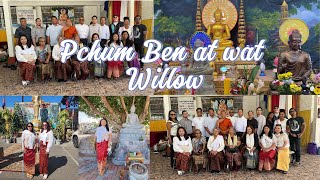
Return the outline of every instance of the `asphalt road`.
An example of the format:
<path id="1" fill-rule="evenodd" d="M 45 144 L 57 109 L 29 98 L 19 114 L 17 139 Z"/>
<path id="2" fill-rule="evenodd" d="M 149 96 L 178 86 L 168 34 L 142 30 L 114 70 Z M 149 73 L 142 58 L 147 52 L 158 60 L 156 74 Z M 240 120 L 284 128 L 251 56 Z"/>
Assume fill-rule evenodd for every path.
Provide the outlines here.
<path id="1" fill-rule="evenodd" d="M 49 173 L 48 180 L 52 179 L 59 180 L 67 179 L 70 180 L 75 180 L 79 179 L 78 174 L 78 160 L 79 158 L 78 153 L 78 149 L 74 147 L 73 146 L 72 142 L 71 142 L 60 145 L 54 145 L 51 150 L 50 152 L 49 159 Z M 27 179 L 26 175 L 25 173 L 17 172 L 0 171 L 0 179 L 3 180 L 10 180 Z M 32 179 L 39 180 L 43 178 L 39 174 L 39 168 L 37 164 L 36 165 L 36 174 L 34 178 Z M 6 145 L 0 146 L 6 148 Z"/>

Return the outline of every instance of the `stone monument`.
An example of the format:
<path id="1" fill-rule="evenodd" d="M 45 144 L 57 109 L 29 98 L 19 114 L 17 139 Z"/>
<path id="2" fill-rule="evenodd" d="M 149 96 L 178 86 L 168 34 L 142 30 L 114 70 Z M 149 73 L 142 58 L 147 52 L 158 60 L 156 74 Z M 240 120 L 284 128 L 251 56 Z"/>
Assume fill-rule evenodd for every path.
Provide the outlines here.
<path id="1" fill-rule="evenodd" d="M 125 124 L 123 124 L 121 130 L 120 128 L 119 142 L 117 145 L 115 152 L 114 157 L 112 161 L 115 165 L 119 165 L 124 166 L 126 163 L 126 159 L 128 154 L 131 153 L 142 154 L 142 155 L 144 159 L 144 164 L 149 164 L 150 162 L 150 152 L 146 139 L 146 131 L 143 125 L 139 123 L 139 119 L 137 114 L 135 112 L 135 107 L 133 104 L 130 110 L 130 114 L 127 115 L 127 120 Z"/>

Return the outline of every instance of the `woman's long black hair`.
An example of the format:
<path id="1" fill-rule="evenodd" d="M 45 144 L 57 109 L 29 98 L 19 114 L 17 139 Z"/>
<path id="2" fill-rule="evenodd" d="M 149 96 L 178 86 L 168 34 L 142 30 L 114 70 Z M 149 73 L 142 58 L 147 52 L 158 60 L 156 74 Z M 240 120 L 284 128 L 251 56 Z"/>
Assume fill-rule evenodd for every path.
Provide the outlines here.
<path id="1" fill-rule="evenodd" d="M 51 129 L 51 127 L 49 123 L 50 122 L 44 121 L 42 123 L 41 131 L 42 133 L 44 129 L 43 128 L 43 124 L 46 123 L 47 123 L 47 131 L 48 133 Z"/>
<path id="2" fill-rule="evenodd" d="M 179 140 L 180 141 L 181 141 L 181 137 L 179 135 L 179 130 L 182 129 L 184 130 L 184 138 L 186 141 L 189 137 L 187 134 L 187 133 L 184 127 L 179 127 L 177 130 L 177 136 Z"/>
<path id="3" fill-rule="evenodd" d="M 108 46 L 110 46 L 110 44 L 114 42 L 113 37 L 115 35 L 117 35 L 118 37 L 118 39 L 115 43 L 119 45 L 121 44 L 120 38 L 119 35 L 117 33 L 113 33 L 111 37 L 109 43 L 108 41 Z"/>
<path id="4" fill-rule="evenodd" d="M 281 130 L 280 133 L 281 135 L 283 133 L 281 124 L 276 124 L 275 127 L 279 126 Z M 274 133 L 275 135 L 275 132 Z"/>
<path id="5" fill-rule="evenodd" d="M 125 41 L 126 47 L 131 47 L 133 45 L 133 41 L 129 39 L 129 34 L 128 31 L 124 31 L 121 33 L 121 37 L 124 33 L 127 33 L 128 35 L 128 37 Z M 123 39 L 122 42 L 124 41 Z"/>
<path id="6" fill-rule="evenodd" d="M 106 121 L 106 127 L 107 131 L 109 131 L 108 122 L 106 118 L 102 118 L 99 123 L 99 127 L 102 126 L 101 121 L 104 120 Z"/>
<path id="7" fill-rule="evenodd" d="M 34 130 L 33 126 L 34 127 L 32 122 L 28 122 L 26 125 L 25 130 L 28 130 L 28 125 L 32 125 L 32 130 L 32 131 L 30 132 L 35 133 Z"/>
<path id="8" fill-rule="evenodd" d="M 265 127 L 268 127 L 269 129 L 268 137 L 272 139 L 273 134 L 271 128 L 267 125 L 266 124 L 263 128 L 263 129 L 260 135 L 260 138 L 263 136 Z"/>
<path id="9" fill-rule="evenodd" d="M 21 38 L 24 37 L 27 39 L 27 46 L 29 49 L 31 46 L 32 45 L 30 40 L 28 40 L 29 39 L 25 36 L 27 35 L 21 35 L 18 40 L 18 46 L 20 46 L 23 51 L 24 49 L 24 48 L 21 42 Z"/>
<path id="10" fill-rule="evenodd" d="M 170 110 L 169 112 L 169 116 L 168 116 L 170 121 L 174 122 L 178 122 L 177 117 L 177 116 L 176 114 L 174 121 L 170 116 L 171 112 L 174 112 L 175 114 L 177 113 L 173 110 Z"/>

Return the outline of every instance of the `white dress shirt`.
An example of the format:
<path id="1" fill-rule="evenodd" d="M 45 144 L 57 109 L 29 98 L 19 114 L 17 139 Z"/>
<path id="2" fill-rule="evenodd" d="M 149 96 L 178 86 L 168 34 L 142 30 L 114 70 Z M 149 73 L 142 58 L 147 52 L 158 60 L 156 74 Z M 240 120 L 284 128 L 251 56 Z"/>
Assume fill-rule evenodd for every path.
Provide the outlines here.
<path id="1" fill-rule="evenodd" d="M 199 129 L 201 132 L 203 136 L 205 134 L 204 121 L 205 117 L 201 116 L 203 117 L 195 117 L 192 121 L 192 126 L 196 127 L 195 128 L 195 129 Z"/>
<path id="2" fill-rule="evenodd" d="M 24 49 L 23 49 L 19 46 L 17 45 L 15 48 L 16 57 L 19 62 L 27 62 L 31 59 L 36 60 L 37 58 L 37 54 L 36 54 L 34 46 L 32 44 L 30 48 L 27 47 L 27 45 L 23 45 Z"/>
<path id="3" fill-rule="evenodd" d="M 41 140 L 43 144 L 46 144 L 48 141 L 46 152 L 50 153 L 49 152 L 53 144 L 54 138 L 52 130 L 51 130 L 48 132 L 46 130 L 42 131 L 39 135 L 39 141 L 41 144 Z"/>
<path id="4" fill-rule="evenodd" d="M 246 131 L 247 123 L 247 119 L 243 116 L 241 117 L 236 118 L 235 123 L 235 131 L 238 132 L 244 132 Z"/>
<path id="5" fill-rule="evenodd" d="M 103 27 L 101 24 L 100 35 L 100 39 L 108 39 L 106 40 L 110 39 L 110 31 L 108 26 L 107 25 L 103 25 Z"/>
<path id="6" fill-rule="evenodd" d="M 53 46 L 57 44 L 58 42 L 58 38 L 61 34 L 62 30 L 63 27 L 60 25 L 53 25 L 53 24 L 49 26 L 46 32 L 46 36 L 49 36 L 50 38 L 50 42 L 46 42 L 49 43 L 50 43 L 51 46 Z"/>
<path id="7" fill-rule="evenodd" d="M 213 151 L 211 150 L 219 152 L 223 150 L 225 148 L 225 144 L 224 141 L 223 136 L 219 135 L 215 138 L 217 139 L 214 139 L 214 136 L 210 136 L 210 137 L 208 141 L 207 147 L 209 151 Z"/>
<path id="8" fill-rule="evenodd" d="M 215 128 L 216 124 L 216 123 L 218 119 L 217 117 L 211 117 L 210 115 L 204 119 L 204 123 L 203 126 L 208 128 L 211 133 L 213 133 L 213 129 Z M 206 130 L 204 135 L 205 137 L 209 137 L 211 136 Z"/>
<path id="9" fill-rule="evenodd" d="M 263 128 L 266 124 L 266 120 L 265 116 L 261 115 L 260 115 L 255 118 L 258 122 L 258 126 L 257 133 L 260 135 L 262 132 Z"/>
<path id="10" fill-rule="evenodd" d="M 81 24 L 83 25 L 79 24 L 76 24 L 75 27 L 77 31 L 80 38 L 81 39 L 87 39 L 87 38 L 91 39 L 92 38 L 87 36 L 89 36 L 89 26 L 86 24 Z"/>

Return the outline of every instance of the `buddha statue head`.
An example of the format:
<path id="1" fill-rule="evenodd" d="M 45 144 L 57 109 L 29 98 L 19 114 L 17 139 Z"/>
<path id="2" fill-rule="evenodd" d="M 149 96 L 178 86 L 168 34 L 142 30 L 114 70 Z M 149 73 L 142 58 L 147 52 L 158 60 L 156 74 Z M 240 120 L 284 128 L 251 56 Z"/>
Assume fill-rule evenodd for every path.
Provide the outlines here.
<path id="1" fill-rule="evenodd" d="M 136 106 L 132 105 L 130 111 L 131 113 L 135 113 L 136 108 L 134 107 Z"/>
<path id="2" fill-rule="evenodd" d="M 298 30 L 293 30 L 290 36 L 289 35 L 289 39 L 288 43 L 291 50 L 296 51 L 301 49 L 301 40 L 302 36 Z"/>
<path id="3" fill-rule="evenodd" d="M 216 22 L 221 22 L 222 18 L 223 18 L 223 14 L 221 10 L 220 10 L 218 7 L 214 13 L 214 17 Z"/>

